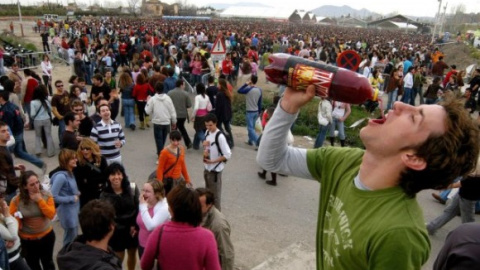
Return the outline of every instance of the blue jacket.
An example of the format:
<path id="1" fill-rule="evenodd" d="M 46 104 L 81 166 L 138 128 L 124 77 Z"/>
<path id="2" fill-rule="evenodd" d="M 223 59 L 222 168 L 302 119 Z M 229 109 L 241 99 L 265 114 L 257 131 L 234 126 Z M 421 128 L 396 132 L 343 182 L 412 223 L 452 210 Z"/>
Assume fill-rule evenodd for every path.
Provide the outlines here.
<path id="1" fill-rule="evenodd" d="M 80 208 L 80 203 L 78 199 L 75 203 L 75 195 L 80 195 L 73 173 L 71 174 L 64 170 L 62 170 L 53 174 L 51 178 L 51 192 L 53 196 L 55 203 L 58 204 L 57 209 L 57 215 L 63 228 L 73 228 L 77 227 L 79 223 L 78 216 Z"/>
<path id="2" fill-rule="evenodd" d="M 173 90 L 176 86 L 175 87 L 176 83 L 177 80 L 173 77 L 169 77 L 165 79 L 164 84 L 164 92 L 162 93 L 166 94 L 171 90 Z"/>

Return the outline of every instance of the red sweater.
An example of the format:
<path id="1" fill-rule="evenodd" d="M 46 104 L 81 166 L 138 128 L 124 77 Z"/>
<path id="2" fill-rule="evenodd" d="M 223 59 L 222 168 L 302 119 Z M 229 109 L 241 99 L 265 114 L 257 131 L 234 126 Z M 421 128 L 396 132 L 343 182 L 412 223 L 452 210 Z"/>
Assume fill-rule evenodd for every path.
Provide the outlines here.
<path id="1" fill-rule="evenodd" d="M 24 97 L 24 101 L 25 103 L 29 103 L 32 101 L 33 95 L 35 89 L 38 85 L 38 81 L 37 80 L 33 78 L 29 78 L 27 82 L 26 89 Z"/>
<path id="2" fill-rule="evenodd" d="M 199 226 L 195 227 L 184 223 L 179 223 L 172 221 L 164 224 L 156 228 L 150 235 L 146 244 L 144 253 L 141 259 L 141 269 L 152 269 L 156 257 L 162 270 L 176 270 L 180 269 L 199 270 L 221 270 L 216 241 L 212 232 Z M 157 252 L 159 234 L 162 227 L 164 227 L 161 240 L 160 251 L 158 255 Z"/>
<path id="3" fill-rule="evenodd" d="M 140 85 L 139 84 L 135 84 L 132 95 L 137 101 L 146 101 L 149 94 L 153 92 L 153 90 L 149 83 L 145 83 Z"/>

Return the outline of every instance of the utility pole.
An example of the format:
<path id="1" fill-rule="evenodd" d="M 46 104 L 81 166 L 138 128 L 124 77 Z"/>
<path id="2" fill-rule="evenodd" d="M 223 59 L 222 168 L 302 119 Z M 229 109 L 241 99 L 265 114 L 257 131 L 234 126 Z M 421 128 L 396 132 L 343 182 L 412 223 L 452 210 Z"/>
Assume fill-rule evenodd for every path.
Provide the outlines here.
<path id="1" fill-rule="evenodd" d="M 440 22 L 440 15 L 441 17 L 440 12 L 441 8 L 442 0 L 438 0 L 439 5 L 438 6 L 438 10 L 436 15 L 434 29 L 432 33 L 432 38 L 431 43 L 433 43 L 435 38 L 435 36 L 437 29 L 438 25 Z"/>
<path id="2" fill-rule="evenodd" d="M 22 37 L 24 37 L 23 26 L 22 19 L 21 10 L 20 1 L 18 0 L 17 1 L 19 15 L 20 25 L 21 33 Z"/>
<path id="3" fill-rule="evenodd" d="M 448 1 L 444 7 L 444 10 L 442 18 L 441 25 L 440 29 L 439 34 L 442 34 L 444 31 L 444 26 L 446 19 L 446 11 L 448 3 Z"/>

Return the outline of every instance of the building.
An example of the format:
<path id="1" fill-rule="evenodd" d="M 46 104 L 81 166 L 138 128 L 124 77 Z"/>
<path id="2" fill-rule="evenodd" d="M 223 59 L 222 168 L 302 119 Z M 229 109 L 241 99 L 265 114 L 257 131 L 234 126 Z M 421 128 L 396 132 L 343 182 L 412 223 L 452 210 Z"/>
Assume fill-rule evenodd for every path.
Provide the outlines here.
<path id="1" fill-rule="evenodd" d="M 163 10 L 164 8 L 162 3 L 158 0 L 142 0 L 141 10 L 141 14 L 142 16 L 153 17 L 161 17 L 163 14 Z"/>
<path id="2" fill-rule="evenodd" d="M 402 30 L 419 32 L 426 33 L 430 32 L 431 24 L 424 22 L 420 22 L 418 19 L 414 20 L 403 15 L 395 15 L 395 16 L 384 18 L 370 22 L 366 26 L 370 28 L 387 29 L 397 29 Z"/>

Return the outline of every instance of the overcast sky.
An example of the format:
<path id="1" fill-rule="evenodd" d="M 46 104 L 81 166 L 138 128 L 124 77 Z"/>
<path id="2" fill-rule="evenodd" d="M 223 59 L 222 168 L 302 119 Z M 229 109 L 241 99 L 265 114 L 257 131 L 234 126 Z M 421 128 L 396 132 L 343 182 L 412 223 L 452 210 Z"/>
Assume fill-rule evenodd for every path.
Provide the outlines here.
<path id="1" fill-rule="evenodd" d="M 392 0 L 388 1 L 384 0 L 337 0 L 333 2 L 309 0 L 299 0 L 295 1 L 289 0 L 263 0 L 257 2 L 270 6 L 289 7 L 295 9 L 311 10 L 324 5 L 334 5 L 338 6 L 347 5 L 358 10 L 364 8 L 384 15 L 393 12 L 397 12 L 401 14 L 415 16 L 427 16 L 434 17 L 437 11 L 439 2 L 436 0 Z M 443 8 L 447 3 L 447 13 L 451 13 L 451 8 L 456 6 L 461 3 L 465 6 L 467 13 L 473 12 L 475 13 L 480 12 L 480 0 L 442 0 L 442 13 Z M 255 0 L 178 0 L 182 3 L 193 4 L 200 7 L 213 3 L 229 3 L 248 2 L 255 3 Z M 122 2 L 126 7 L 128 0 L 105 0 L 101 2 Z M 21 3 L 36 4 L 39 0 L 21 0 Z M 65 4 L 75 0 L 50 0 L 50 2 L 62 2 Z M 9 3 L 15 2 L 18 0 L 0 0 L 0 2 Z M 95 0 L 82 0 L 89 4 L 98 2 Z M 161 2 L 170 3 L 177 2 L 175 0 L 164 0 Z"/>

